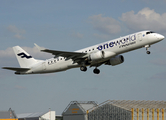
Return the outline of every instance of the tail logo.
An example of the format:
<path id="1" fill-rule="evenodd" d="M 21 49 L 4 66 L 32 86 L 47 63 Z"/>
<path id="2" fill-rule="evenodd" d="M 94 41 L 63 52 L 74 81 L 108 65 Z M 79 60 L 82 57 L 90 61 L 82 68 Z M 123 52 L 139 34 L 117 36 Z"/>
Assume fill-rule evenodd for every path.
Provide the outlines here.
<path id="1" fill-rule="evenodd" d="M 28 56 L 24 53 L 23 52 L 16 55 L 21 56 L 21 58 L 28 58 L 26 59 L 32 58 L 32 56 Z"/>

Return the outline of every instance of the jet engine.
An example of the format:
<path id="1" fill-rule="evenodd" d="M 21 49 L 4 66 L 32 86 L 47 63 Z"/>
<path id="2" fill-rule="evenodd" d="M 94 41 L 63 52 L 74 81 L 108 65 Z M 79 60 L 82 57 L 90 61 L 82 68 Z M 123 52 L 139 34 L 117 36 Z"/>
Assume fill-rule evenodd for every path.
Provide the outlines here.
<path id="1" fill-rule="evenodd" d="M 92 53 L 89 55 L 89 60 L 94 61 L 99 60 L 104 58 L 104 51 L 100 51 Z"/>
<path id="2" fill-rule="evenodd" d="M 112 58 L 106 62 L 106 65 L 110 65 L 114 66 L 120 64 L 124 62 L 124 57 L 122 55 L 118 55 Z"/>

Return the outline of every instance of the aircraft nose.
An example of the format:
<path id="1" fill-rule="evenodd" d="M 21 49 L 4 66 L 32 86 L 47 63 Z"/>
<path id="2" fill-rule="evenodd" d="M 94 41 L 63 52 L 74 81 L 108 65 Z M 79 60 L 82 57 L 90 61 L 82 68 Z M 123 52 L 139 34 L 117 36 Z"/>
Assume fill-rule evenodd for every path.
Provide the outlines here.
<path id="1" fill-rule="evenodd" d="M 159 34 L 158 37 L 161 41 L 162 40 L 165 38 L 164 36 Z"/>

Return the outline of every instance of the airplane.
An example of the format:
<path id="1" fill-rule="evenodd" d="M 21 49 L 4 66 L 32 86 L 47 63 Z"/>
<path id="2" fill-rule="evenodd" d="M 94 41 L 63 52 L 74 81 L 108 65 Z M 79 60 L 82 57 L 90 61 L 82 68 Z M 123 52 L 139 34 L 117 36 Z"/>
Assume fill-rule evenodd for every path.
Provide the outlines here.
<path id="1" fill-rule="evenodd" d="M 77 68 L 79 67 L 81 71 L 87 71 L 87 66 L 94 67 L 96 68 L 92 71 L 96 74 L 100 74 L 100 70 L 97 68 L 103 64 L 107 65 L 111 65 L 113 66 L 118 65 L 124 62 L 124 57 L 120 54 L 127 52 L 145 47 L 146 49 L 146 53 L 150 55 L 150 53 L 149 49 L 151 45 L 156 43 L 159 42 L 165 38 L 163 35 L 148 30 L 146 31 L 142 31 L 125 36 L 102 43 L 82 49 L 74 52 L 64 51 L 52 50 L 41 47 L 36 44 L 35 45 L 39 50 L 43 52 L 50 53 L 56 57 L 43 61 L 45 60 L 39 60 L 35 59 L 29 54 L 20 47 L 18 46 L 13 47 L 14 52 L 20 65 L 20 68 L 10 67 L 3 67 L 3 69 L 6 69 L 15 71 L 15 74 L 21 75 L 26 74 L 38 74 L 49 73 L 65 71 L 72 68 Z"/>

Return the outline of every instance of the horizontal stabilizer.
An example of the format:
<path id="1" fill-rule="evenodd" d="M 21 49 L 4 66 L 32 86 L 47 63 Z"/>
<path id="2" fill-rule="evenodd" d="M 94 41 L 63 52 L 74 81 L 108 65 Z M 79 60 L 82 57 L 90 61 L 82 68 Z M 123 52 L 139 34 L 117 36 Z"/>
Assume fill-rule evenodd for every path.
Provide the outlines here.
<path id="1" fill-rule="evenodd" d="M 23 72 L 31 69 L 29 68 L 20 68 L 8 67 L 4 67 L 1 69 L 6 69 L 15 71 L 19 72 Z"/>

